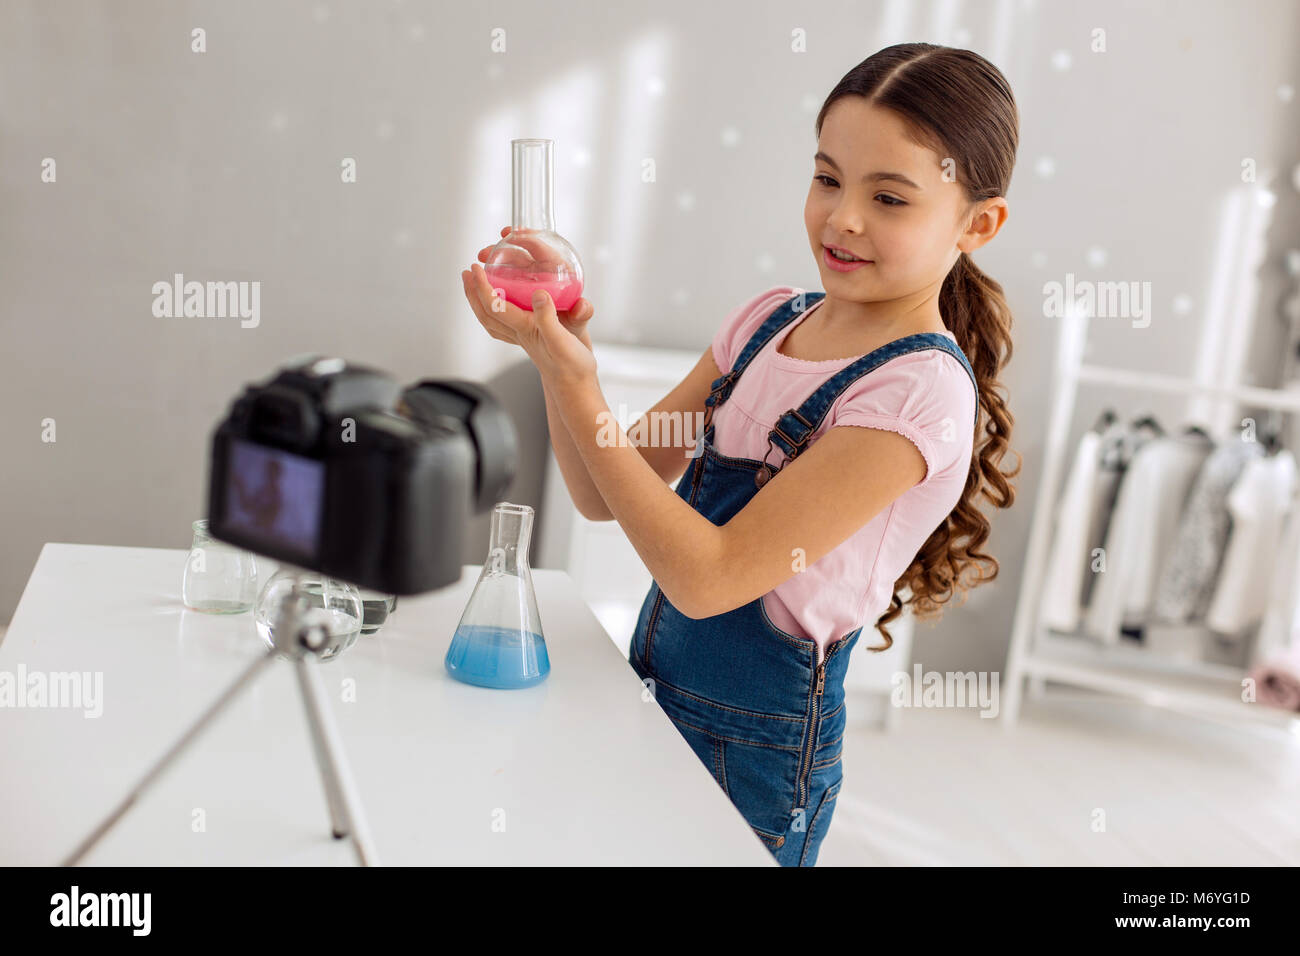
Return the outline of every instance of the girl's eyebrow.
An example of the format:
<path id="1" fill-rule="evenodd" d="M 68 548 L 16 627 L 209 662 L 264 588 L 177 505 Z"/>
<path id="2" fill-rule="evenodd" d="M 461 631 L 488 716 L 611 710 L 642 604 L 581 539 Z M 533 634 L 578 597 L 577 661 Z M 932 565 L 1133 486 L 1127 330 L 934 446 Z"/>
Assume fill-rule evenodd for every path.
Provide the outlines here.
<path id="1" fill-rule="evenodd" d="M 896 172 L 876 172 L 865 175 L 861 182 L 888 180 L 897 182 L 917 190 L 922 190 L 920 186 L 904 175 Z M 815 155 L 814 159 L 823 161 L 833 168 L 836 172 L 840 172 L 840 168 L 830 156 L 819 150 Z"/>

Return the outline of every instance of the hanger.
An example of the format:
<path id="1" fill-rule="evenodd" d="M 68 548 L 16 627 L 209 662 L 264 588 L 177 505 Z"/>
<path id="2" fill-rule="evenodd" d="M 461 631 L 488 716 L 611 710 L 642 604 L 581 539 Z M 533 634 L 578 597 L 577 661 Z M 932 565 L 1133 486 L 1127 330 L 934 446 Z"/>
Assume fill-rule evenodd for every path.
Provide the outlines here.
<path id="1" fill-rule="evenodd" d="M 1149 428 L 1157 434 L 1163 436 L 1165 432 L 1163 428 L 1152 414 L 1147 414 L 1133 420 L 1130 424 L 1130 428 L 1134 430 L 1145 428 Z"/>
<path id="2" fill-rule="evenodd" d="M 1205 439 L 1210 439 L 1210 436 L 1205 428 L 1198 424 L 1187 424 L 1183 431 L 1184 436 L 1195 437 L 1199 437 Z"/>
<path id="3" fill-rule="evenodd" d="M 1099 416 L 1091 429 L 1096 432 L 1103 432 L 1116 421 L 1118 417 L 1116 411 L 1111 408 L 1106 408 Z"/>
<path id="4" fill-rule="evenodd" d="M 1265 424 L 1261 427 L 1256 436 L 1261 445 L 1264 445 L 1264 454 L 1269 455 L 1277 454 L 1282 445 L 1282 412 L 1273 407 L 1266 414 Z"/>

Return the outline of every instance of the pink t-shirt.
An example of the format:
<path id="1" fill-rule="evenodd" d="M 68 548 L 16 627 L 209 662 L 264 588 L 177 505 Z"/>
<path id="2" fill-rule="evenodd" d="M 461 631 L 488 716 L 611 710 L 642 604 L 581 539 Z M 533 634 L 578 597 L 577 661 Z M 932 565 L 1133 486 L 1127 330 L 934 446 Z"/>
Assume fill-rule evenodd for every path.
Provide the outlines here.
<path id="1" fill-rule="evenodd" d="M 899 355 L 866 374 L 841 393 L 814 434 L 814 441 L 832 427 L 847 425 L 891 430 L 915 443 L 927 463 L 927 475 L 829 553 L 763 596 L 762 607 L 773 625 L 793 635 L 817 642 L 819 662 L 828 646 L 862 624 L 859 646 L 878 645 L 882 639 L 873 626 L 889 606 L 895 581 L 912 562 L 923 543 L 956 506 L 968 476 L 974 436 L 975 392 L 969 375 L 957 358 L 937 348 Z M 781 449 L 767 444 L 772 426 L 787 409 L 799 407 L 824 381 L 862 356 L 810 362 L 778 353 L 777 349 L 794 327 L 820 306 L 823 299 L 787 325 L 760 350 L 738 378 L 728 399 L 714 412 L 714 444 L 720 454 L 767 461 L 775 468 L 784 461 Z M 743 346 L 776 308 L 801 290 L 782 285 L 764 292 L 740 306 L 726 319 L 712 342 L 713 357 L 722 373 L 730 371 Z"/>

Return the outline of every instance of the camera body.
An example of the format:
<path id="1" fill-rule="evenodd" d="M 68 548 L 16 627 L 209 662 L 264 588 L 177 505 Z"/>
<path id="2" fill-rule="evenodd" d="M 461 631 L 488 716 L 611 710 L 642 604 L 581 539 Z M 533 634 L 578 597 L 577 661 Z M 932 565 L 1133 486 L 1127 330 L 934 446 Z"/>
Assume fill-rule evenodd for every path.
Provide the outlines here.
<path id="1" fill-rule="evenodd" d="M 451 585 L 460 579 L 464 522 L 470 512 L 483 510 L 502 495 L 514 477 L 517 448 L 511 423 L 487 391 L 472 383 L 426 381 L 405 390 L 383 373 L 345 363 L 342 359 L 314 357 L 283 369 L 265 384 L 248 386 L 213 434 L 208 491 L 209 529 L 216 539 L 370 589 L 403 596 Z"/>

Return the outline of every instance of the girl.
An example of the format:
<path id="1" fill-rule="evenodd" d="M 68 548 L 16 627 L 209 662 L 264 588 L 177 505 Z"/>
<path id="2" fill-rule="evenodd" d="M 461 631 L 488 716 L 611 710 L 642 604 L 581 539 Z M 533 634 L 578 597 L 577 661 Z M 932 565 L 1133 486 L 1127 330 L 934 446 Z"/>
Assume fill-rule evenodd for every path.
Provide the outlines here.
<path id="1" fill-rule="evenodd" d="M 1010 314 L 1000 288 L 968 256 L 996 236 L 1007 216 L 1006 194 L 1018 144 L 1018 113 L 1007 81 L 993 65 L 970 51 L 914 42 L 885 48 L 850 70 L 828 96 L 816 120 L 817 150 L 803 218 L 825 293 L 778 286 L 747 301 L 727 318 L 692 373 L 647 414 L 701 414 L 703 451 L 608 440 L 609 409 L 599 390 L 587 324 L 594 310 L 584 298 L 561 316 L 543 292 L 528 312 L 497 298 L 479 264 L 462 274 L 467 300 L 492 337 L 522 346 L 542 374 L 552 446 L 577 509 L 590 520 L 617 520 L 653 576 L 631 644 L 628 660 L 718 783 L 781 865 L 814 865 L 841 785 L 845 671 L 864 622 L 872 622 L 890 647 L 886 625 L 910 605 L 919 617 L 933 617 L 951 597 L 997 575 L 997 560 L 979 551 L 990 530 L 976 498 L 1009 508 L 1015 493 L 1000 465 L 1013 422 L 996 377 L 1011 354 Z"/>

